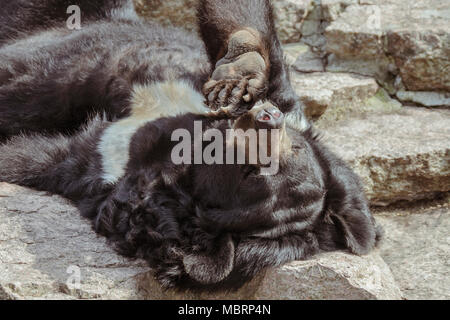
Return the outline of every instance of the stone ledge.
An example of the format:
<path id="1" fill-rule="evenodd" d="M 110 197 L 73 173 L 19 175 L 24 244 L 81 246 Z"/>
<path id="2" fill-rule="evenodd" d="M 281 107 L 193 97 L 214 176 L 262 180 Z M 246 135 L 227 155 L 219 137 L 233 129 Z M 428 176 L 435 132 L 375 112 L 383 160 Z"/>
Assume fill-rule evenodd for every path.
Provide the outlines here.
<path id="1" fill-rule="evenodd" d="M 446 109 L 430 110 L 412 107 L 403 107 L 397 112 L 389 114 L 369 114 L 359 117 L 351 117 L 322 127 L 324 135 L 323 142 L 350 164 L 362 179 L 366 193 L 372 204 L 385 205 L 401 200 L 409 201 L 432 198 L 438 193 L 450 192 L 450 148 L 449 144 L 450 130 L 450 110 Z"/>
<path id="2" fill-rule="evenodd" d="M 335 114 L 341 111 L 346 114 L 352 111 L 357 112 L 365 106 L 365 102 L 376 94 L 379 87 L 375 80 L 371 78 L 353 74 L 343 73 L 318 72 L 310 73 L 305 73 L 291 72 L 291 83 L 295 91 L 305 106 L 305 112 L 307 116 L 315 118 L 327 116 L 327 114 L 333 114 L 332 119 L 336 118 Z"/>
<path id="3" fill-rule="evenodd" d="M 146 274 L 145 281 L 141 281 L 140 289 L 146 292 L 147 297 L 153 299 L 238 299 L 275 300 L 346 300 L 401 299 L 402 295 L 395 282 L 389 268 L 376 251 L 368 255 L 362 257 L 340 252 L 325 253 L 318 255 L 307 261 L 295 261 L 278 268 L 269 269 L 236 292 L 208 294 L 185 293 L 181 294 L 173 291 L 162 292 L 156 282 Z"/>
<path id="4" fill-rule="evenodd" d="M 0 182 L 0 299 L 200 299 L 375 299 L 399 299 L 401 295 L 389 269 L 377 252 L 361 257 L 339 252 L 323 254 L 307 261 L 296 261 L 279 268 L 267 270 L 235 293 L 202 294 L 163 292 L 152 276 L 151 272 L 144 262 L 130 260 L 117 255 L 102 237 L 97 236 L 92 230 L 88 221 L 80 217 L 78 211 L 67 201 L 59 197 Z M 72 286 L 75 274 L 73 270 L 79 271 L 81 281 L 79 289 Z"/>
<path id="5" fill-rule="evenodd" d="M 450 281 L 449 272 L 450 250 L 450 239 L 449 235 L 450 225 L 450 195 L 437 203 L 426 203 L 425 207 L 416 204 L 413 208 L 390 209 L 377 212 L 377 220 L 385 230 L 385 238 L 380 248 L 380 254 L 392 270 L 394 277 L 406 299 L 445 300 L 450 300 Z"/>
<path id="6" fill-rule="evenodd" d="M 392 73 L 400 75 L 407 90 L 412 91 L 450 91 L 450 84 L 448 50 L 450 39 L 450 6 L 447 1 L 440 0 L 418 1 L 396 0 L 394 4 L 389 4 L 384 1 L 376 0 L 370 5 L 352 5 L 347 7 L 343 14 L 326 28 L 325 33 L 327 40 L 326 51 L 342 58 L 351 59 L 364 59 L 369 64 L 373 64 L 373 61 L 389 61 L 385 70 L 387 74 Z"/>

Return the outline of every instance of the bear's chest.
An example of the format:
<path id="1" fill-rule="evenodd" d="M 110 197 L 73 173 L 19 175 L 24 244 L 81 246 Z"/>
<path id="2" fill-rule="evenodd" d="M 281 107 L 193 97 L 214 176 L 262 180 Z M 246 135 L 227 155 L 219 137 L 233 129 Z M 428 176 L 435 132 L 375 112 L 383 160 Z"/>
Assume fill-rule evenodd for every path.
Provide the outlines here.
<path id="1" fill-rule="evenodd" d="M 130 157 L 129 154 L 130 144 L 135 133 L 146 124 L 157 119 L 164 117 L 170 117 L 188 113 L 201 114 L 205 113 L 209 111 L 208 107 L 204 104 L 204 99 L 202 95 L 191 87 L 188 83 L 181 81 L 168 81 L 149 85 L 139 85 L 134 88 L 130 102 L 130 116 L 113 123 L 106 128 L 101 137 L 98 146 L 98 151 L 101 157 L 102 167 L 102 176 L 105 182 L 110 183 L 116 183 L 125 173 L 126 167 Z"/>

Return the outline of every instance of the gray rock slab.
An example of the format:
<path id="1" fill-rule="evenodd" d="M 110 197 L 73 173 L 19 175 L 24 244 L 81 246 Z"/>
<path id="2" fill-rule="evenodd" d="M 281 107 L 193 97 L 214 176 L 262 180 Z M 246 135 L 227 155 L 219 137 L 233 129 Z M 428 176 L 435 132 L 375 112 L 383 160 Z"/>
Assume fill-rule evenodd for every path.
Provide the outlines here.
<path id="1" fill-rule="evenodd" d="M 219 299 L 399 299 L 401 295 L 389 269 L 376 251 L 366 256 L 360 257 L 341 252 L 322 254 L 306 261 L 296 261 L 277 268 L 266 270 L 237 292 L 209 294 L 182 293 L 161 290 L 160 285 L 153 279 L 151 271 L 142 261 L 133 261 L 116 254 L 103 237 L 98 236 L 91 228 L 90 222 L 80 217 L 77 211 L 65 200 L 59 197 L 0 182 L 0 299 Z"/>
<path id="2" fill-rule="evenodd" d="M 406 299 L 435 299 L 450 300 L 450 197 L 445 204 L 441 204 L 432 207 L 424 208 L 397 209 L 393 211 L 383 211 L 376 215 L 377 221 L 385 228 L 385 238 L 381 245 L 380 252 L 383 258 L 390 267 Z"/>
<path id="3" fill-rule="evenodd" d="M 401 200 L 415 200 L 434 197 L 437 193 L 450 191 L 450 110 L 446 109 L 429 110 L 415 107 L 403 107 L 400 111 L 389 114 L 368 114 L 364 116 L 345 119 L 334 123 L 330 123 L 328 127 L 321 127 L 324 134 L 323 142 L 350 164 L 362 179 L 367 195 L 373 204 L 384 205 Z"/>

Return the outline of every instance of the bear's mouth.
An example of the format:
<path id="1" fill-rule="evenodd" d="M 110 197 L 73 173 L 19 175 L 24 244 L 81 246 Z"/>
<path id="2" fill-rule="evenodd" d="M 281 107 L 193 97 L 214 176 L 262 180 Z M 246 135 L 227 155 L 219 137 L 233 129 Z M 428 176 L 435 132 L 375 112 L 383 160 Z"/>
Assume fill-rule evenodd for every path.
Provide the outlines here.
<path id="1" fill-rule="evenodd" d="M 238 129 L 247 130 L 251 129 L 256 130 L 265 129 L 269 131 L 275 129 L 284 130 L 285 122 L 285 117 L 283 113 L 275 106 L 269 102 L 260 102 L 247 112 L 235 119 L 232 123 L 232 128 L 236 130 Z"/>
<path id="2" fill-rule="evenodd" d="M 279 109 L 274 106 L 262 109 L 256 113 L 255 117 L 256 127 L 260 129 L 281 129 L 284 124 L 284 115 Z"/>
<path id="3" fill-rule="evenodd" d="M 257 154 L 253 157 L 257 159 L 257 162 L 260 167 L 268 166 L 261 161 L 262 156 L 271 157 L 273 161 L 280 162 L 281 158 L 289 156 L 291 152 L 291 140 L 288 136 L 286 131 L 285 118 L 284 114 L 275 106 L 269 102 L 256 104 L 251 110 L 231 122 L 229 127 L 234 131 L 234 135 L 226 141 L 228 146 L 234 146 L 246 155 L 246 159 L 250 157 L 252 152 Z M 256 137 L 252 141 L 251 137 Z M 254 148 L 252 149 L 252 143 Z"/>

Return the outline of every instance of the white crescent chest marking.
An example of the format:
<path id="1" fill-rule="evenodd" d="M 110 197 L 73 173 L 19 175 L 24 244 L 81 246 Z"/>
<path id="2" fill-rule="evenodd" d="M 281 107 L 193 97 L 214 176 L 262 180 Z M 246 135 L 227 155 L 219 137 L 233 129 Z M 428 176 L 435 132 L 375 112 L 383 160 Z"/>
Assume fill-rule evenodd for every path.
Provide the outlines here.
<path id="1" fill-rule="evenodd" d="M 103 133 L 98 146 L 98 151 L 101 156 L 103 173 L 102 178 L 109 183 L 115 183 L 125 174 L 125 170 L 129 159 L 129 145 L 134 134 L 147 123 L 162 117 L 167 117 L 190 113 L 202 114 L 209 111 L 208 107 L 203 103 L 204 99 L 202 95 L 191 87 L 188 83 L 181 81 L 167 81 L 148 85 L 136 85 L 133 90 L 130 107 L 131 111 L 129 116 L 111 124 Z"/>

